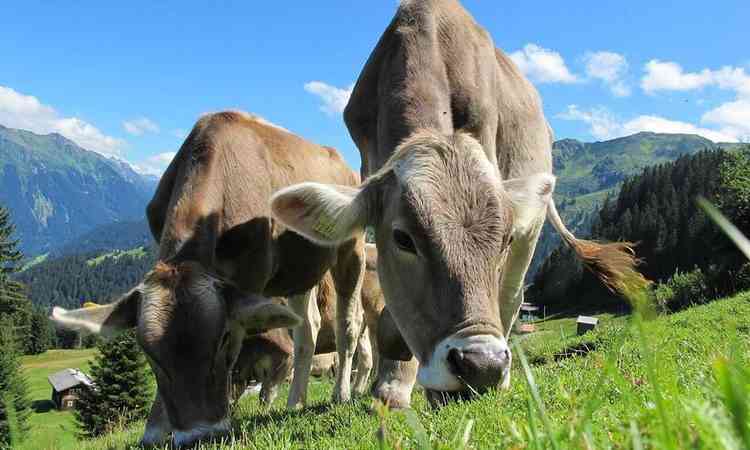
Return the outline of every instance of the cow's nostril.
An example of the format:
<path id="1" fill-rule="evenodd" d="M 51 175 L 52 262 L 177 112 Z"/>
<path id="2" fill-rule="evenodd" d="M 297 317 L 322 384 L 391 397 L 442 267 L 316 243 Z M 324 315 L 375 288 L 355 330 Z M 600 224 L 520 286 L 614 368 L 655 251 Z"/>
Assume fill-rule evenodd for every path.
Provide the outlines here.
<path id="1" fill-rule="evenodd" d="M 449 351 L 447 357 L 447 361 L 450 369 L 454 374 L 459 375 L 465 375 L 464 357 L 463 352 L 458 349 L 454 348 Z"/>
<path id="2" fill-rule="evenodd" d="M 446 360 L 448 367 L 451 372 L 474 390 L 481 392 L 498 384 L 510 361 L 510 350 L 504 349 L 494 352 L 482 351 L 478 351 L 474 349 L 463 349 L 453 348 L 447 353 Z"/>

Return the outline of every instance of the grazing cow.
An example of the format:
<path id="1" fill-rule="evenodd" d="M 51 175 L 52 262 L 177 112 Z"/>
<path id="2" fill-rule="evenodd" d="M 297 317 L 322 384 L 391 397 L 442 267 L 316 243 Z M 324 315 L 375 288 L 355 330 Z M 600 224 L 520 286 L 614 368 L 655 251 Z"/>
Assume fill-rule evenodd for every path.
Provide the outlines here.
<path id="1" fill-rule="evenodd" d="M 158 264 L 136 288 L 109 306 L 71 311 L 55 308 L 52 318 L 62 325 L 106 333 L 133 326 L 157 379 L 158 390 L 142 441 L 145 445 L 162 442 L 172 433 L 177 446 L 229 431 L 228 403 L 231 370 L 245 337 L 270 329 L 295 327 L 302 318 L 306 320 L 294 330 L 295 374 L 290 403 L 293 407 L 304 400 L 301 395 L 313 354 L 309 310 L 311 291 L 329 269 L 337 292 L 339 372 L 333 398 L 340 401 L 349 399 L 352 358 L 361 329 L 359 298 L 364 267 L 364 238 L 354 234 L 335 247 L 314 245 L 271 217 L 269 200 L 273 192 L 292 184 L 310 180 L 339 185 L 352 190 L 360 181 L 335 150 L 312 144 L 255 116 L 237 112 L 224 112 L 207 115 L 199 120 L 166 171 L 146 212 L 152 232 L 160 247 Z M 272 296 L 290 297 L 290 309 L 267 300 Z"/>
<path id="2" fill-rule="evenodd" d="M 380 347 L 385 356 L 406 358 L 412 352 L 419 361 L 418 381 L 428 390 L 453 393 L 481 392 L 496 385 L 509 386 L 511 357 L 507 338 L 523 299 L 523 283 L 545 216 L 582 261 L 611 288 L 626 292 L 647 283 L 635 268 L 637 262 L 629 243 L 603 244 L 576 239 L 564 226 L 554 206 L 551 148 L 552 136 L 537 92 L 508 57 L 495 47 L 490 36 L 456 0 L 404 0 L 366 63 L 344 112 L 344 120 L 362 156 L 362 174 L 369 177 L 358 190 L 340 189 L 326 184 L 306 183 L 283 189 L 272 197 L 272 212 L 286 225 L 320 244 L 337 244 L 372 225 L 379 253 L 378 269 L 387 308 L 399 334 Z"/>
<path id="3" fill-rule="evenodd" d="M 292 337 L 287 330 L 276 329 L 246 338 L 236 362 L 232 379 L 235 393 L 240 395 L 251 379 L 261 382 L 260 398 L 264 404 L 269 405 L 276 397 L 279 385 L 289 378 L 292 372 L 294 357 L 294 346 Z M 331 275 L 329 271 L 318 284 L 314 290 L 316 301 L 311 307 L 311 333 L 316 357 L 329 356 L 325 358 L 314 358 L 309 373 L 330 371 L 335 363 L 332 352 L 336 351 L 336 339 L 337 295 Z M 354 378 L 353 390 L 357 395 L 365 393 L 367 380 L 373 363 L 369 336 L 364 329 L 357 343 L 357 372 Z M 302 398 L 306 396 L 307 386 L 301 386 Z M 276 302 L 286 305 L 286 300 L 277 298 Z M 366 304 L 366 297 L 362 296 L 362 301 Z M 360 316 L 363 309 L 359 309 Z"/>
<path id="4" fill-rule="evenodd" d="M 366 269 L 361 295 L 366 327 L 357 345 L 357 375 L 354 380 L 353 391 L 359 395 L 365 392 L 370 371 L 373 367 L 373 358 L 377 363 L 377 377 L 372 389 L 372 394 L 393 407 L 408 407 L 416 374 L 417 364 L 415 359 L 408 361 L 389 360 L 380 356 L 376 346 L 380 317 L 385 305 L 377 274 L 377 251 L 374 245 L 366 243 Z M 249 337 L 245 342 L 235 367 L 235 392 L 241 395 L 251 378 L 262 383 L 260 394 L 263 404 L 271 404 L 278 391 L 278 385 L 289 377 L 293 359 L 291 337 L 283 330 L 272 330 L 265 333 Z M 320 326 L 316 341 L 316 356 L 319 367 L 314 362 L 310 373 L 329 371 L 336 363 L 334 354 L 329 353 L 334 347 L 335 292 L 330 286 L 330 277 L 326 276 L 319 284 L 317 290 L 317 311 L 313 317 L 320 317 Z"/>

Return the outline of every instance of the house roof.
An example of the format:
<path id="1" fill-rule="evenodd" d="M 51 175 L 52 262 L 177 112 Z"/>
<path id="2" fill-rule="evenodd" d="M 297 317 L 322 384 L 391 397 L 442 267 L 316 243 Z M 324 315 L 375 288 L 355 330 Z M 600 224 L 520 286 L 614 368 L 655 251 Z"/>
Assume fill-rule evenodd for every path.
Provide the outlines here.
<path id="1" fill-rule="evenodd" d="M 594 317 L 584 316 L 578 316 L 577 321 L 577 323 L 581 323 L 595 325 L 598 323 L 598 318 Z"/>
<path id="2" fill-rule="evenodd" d="M 93 381 L 84 373 L 77 369 L 68 368 L 50 375 L 48 376 L 48 380 L 55 390 L 59 392 L 81 385 L 89 387 L 93 386 Z"/>

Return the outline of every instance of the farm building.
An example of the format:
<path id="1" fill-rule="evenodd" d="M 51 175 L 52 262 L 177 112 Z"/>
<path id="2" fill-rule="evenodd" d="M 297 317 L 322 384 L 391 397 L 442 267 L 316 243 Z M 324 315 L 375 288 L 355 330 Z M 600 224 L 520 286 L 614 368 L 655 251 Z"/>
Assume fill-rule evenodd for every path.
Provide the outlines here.
<path id="1" fill-rule="evenodd" d="M 577 317 L 577 334 L 582 335 L 591 330 L 595 329 L 598 323 L 598 319 L 596 317 L 582 316 L 583 315 Z"/>
<path id="2" fill-rule="evenodd" d="M 81 389 L 90 389 L 93 385 L 93 381 L 85 374 L 79 370 L 68 368 L 48 376 L 48 380 L 52 386 L 52 400 L 58 410 L 65 410 L 74 408 Z"/>

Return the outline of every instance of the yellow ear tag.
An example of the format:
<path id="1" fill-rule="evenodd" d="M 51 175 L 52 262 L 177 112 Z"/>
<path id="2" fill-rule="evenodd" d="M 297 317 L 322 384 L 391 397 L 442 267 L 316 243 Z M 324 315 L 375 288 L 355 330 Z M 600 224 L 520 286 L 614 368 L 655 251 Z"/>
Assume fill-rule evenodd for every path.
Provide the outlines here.
<path id="1" fill-rule="evenodd" d="M 327 238 L 331 238 L 333 237 L 336 226 L 335 222 L 329 217 L 325 214 L 321 214 L 318 219 L 317 224 L 313 227 L 314 231 Z"/>
<path id="2" fill-rule="evenodd" d="M 93 302 L 86 301 L 82 306 L 84 308 L 90 308 L 99 307 L 100 305 Z"/>

